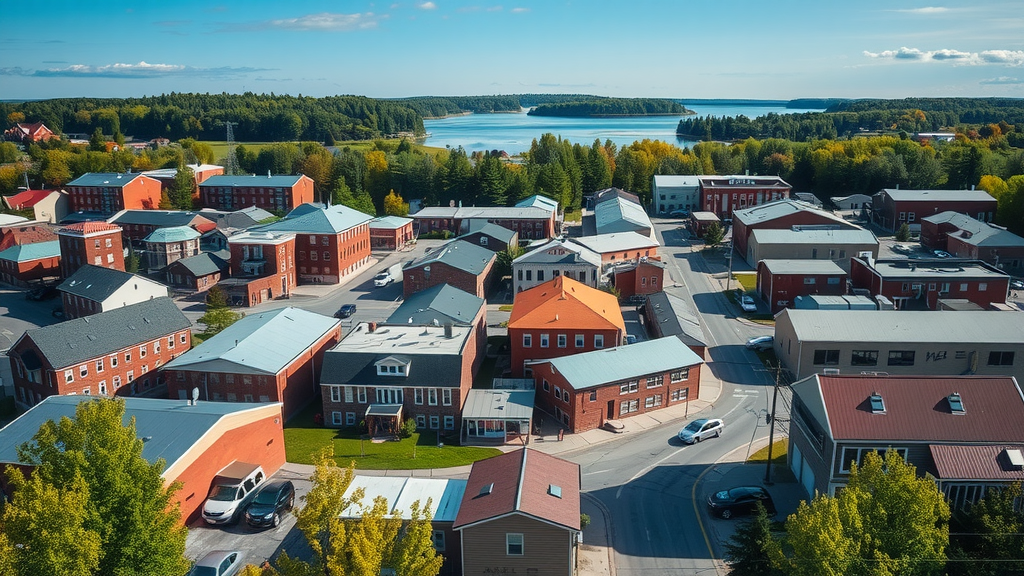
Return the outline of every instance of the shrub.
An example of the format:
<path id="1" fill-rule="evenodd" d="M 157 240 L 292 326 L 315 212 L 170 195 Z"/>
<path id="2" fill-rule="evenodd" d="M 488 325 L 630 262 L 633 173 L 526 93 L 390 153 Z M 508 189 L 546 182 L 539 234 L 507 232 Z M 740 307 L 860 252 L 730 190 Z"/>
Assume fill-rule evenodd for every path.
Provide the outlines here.
<path id="1" fill-rule="evenodd" d="M 417 427 L 415 419 L 409 418 L 402 425 L 400 431 L 400 438 L 408 438 L 412 436 L 415 432 Z"/>

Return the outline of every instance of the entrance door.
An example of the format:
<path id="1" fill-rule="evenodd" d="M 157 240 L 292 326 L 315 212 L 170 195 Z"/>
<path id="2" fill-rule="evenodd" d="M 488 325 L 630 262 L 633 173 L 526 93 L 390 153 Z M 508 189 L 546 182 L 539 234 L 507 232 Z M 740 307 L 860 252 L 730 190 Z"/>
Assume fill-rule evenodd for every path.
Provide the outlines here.
<path id="1" fill-rule="evenodd" d="M 607 415 L 606 419 L 610 420 L 614 419 L 615 415 L 614 408 L 615 408 L 615 404 L 614 400 L 610 400 L 607 404 Z"/>

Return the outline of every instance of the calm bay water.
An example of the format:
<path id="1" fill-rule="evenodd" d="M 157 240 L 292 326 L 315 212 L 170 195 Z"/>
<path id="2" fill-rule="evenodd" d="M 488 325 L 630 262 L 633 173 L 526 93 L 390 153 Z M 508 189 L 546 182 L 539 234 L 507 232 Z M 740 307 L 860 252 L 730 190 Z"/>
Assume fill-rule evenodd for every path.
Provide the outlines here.
<path id="1" fill-rule="evenodd" d="M 613 118 L 566 118 L 529 116 L 525 113 L 476 114 L 424 121 L 425 129 L 431 135 L 423 142 L 429 146 L 456 148 L 461 145 L 469 152 L 480 150 L 502 150 L 514 154 L 528 150 L 532 141 L 549 132 L 575 143 L 591 145 L 596 137 L 603 141 L 609 139 L 621 147 L 643 139 L 661 140 L 683 147 L 691 146 L 697 142 L 677 138 L 675 132 L 680 116 L 664 116 Z M 698 115 L 727 116 L 745 115 L 752 118 L 774 112 L 779 114 L 818 111 L 777 107 L 740 105 L 690 106 Z"/>

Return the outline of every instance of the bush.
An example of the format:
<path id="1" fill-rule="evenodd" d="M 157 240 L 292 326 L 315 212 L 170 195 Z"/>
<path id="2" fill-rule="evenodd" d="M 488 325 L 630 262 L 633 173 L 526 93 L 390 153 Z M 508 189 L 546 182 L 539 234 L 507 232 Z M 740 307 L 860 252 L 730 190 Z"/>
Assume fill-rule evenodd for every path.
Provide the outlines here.
<path id="1" fill-rule="evenodd" d="M 582 513 L 580 515 L 580 520 L 581 530 L 586 528 L 591 524 L 591 519 L 588 514 Z"/>
<path id="2" fill-rule="evenodd" d="M 419 239 L 439 239 L 446 240 L 451 238 L 455 235 L 451 231 L 445 230 L 435 231 L 419 235 Z"/>
<path id="3" fill-rule="evenodd" d="M 417 427 L 415 419 L 409 418 L 402 425 L 400 429 L 400 438 L 408 438 L 412 436 L 415 432 Z"/>

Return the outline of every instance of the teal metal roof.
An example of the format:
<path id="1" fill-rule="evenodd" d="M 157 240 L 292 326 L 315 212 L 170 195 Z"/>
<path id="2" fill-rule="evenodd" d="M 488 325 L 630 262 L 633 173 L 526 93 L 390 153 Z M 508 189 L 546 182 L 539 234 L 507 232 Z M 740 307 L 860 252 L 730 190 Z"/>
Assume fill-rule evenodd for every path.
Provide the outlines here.
<path id="1" fill-rule="evenodd" d="M 80 186 L 87 187 L 118 187 L 123 186 L 144 175 L 140 173 L 86 173 L 67 184 L 68 187 Z"/>
<path id="2" fill-rule="evenodd" d="M 551 211 L 556 211 L 558 207 L 558 203 L 556 200 L 540 195 L 533 195 L 522 200 L 515 204 L 516 207 L 536 207 L 545 209 Z"/>
<path id="3" fill-rule="evenodd" d="M 287 187 L 294 186 L 300 179 L 303 175 L 281 175 L 271 176 L 249 175 L 216 175 L 208 178 L 198 185 L 201 187 Z"/>
<path id="4" fill-rule="evenodd" d="M 460 270 L 479 275 L 495 257 L 495 253 L 489 250 L 465 241 L 456 239 L 443 245 L 406 265 L 403 269 L 409 269 L 436 262 L 441 262 Z"/>
<path id="5" fill-rule="evenodd" d="M 700 364 L 704 361 L 677 337 L 671 336 L 662 338 L 557 358 L 537 362 L 548 362 L 577 390 L 594 387 L 657 373 L 662 373 L 681 368 Z"/>
<path id="6" fill-rule="evenodd" d="M 336 205 L 327 208 L 307 210 L 302 215 L 288 217 L 279 221 L 263 226 L 250 229 L 252 230 L 288 232 L 310 234 L 336 234 L 372 220 L 373 217 L 364 213 L 342 205 Z"/>
<path id="7" fill-rule="evenodd" d="M 145 242 L 160 243 L 166 243 L 179 242 L 197 239 L 201 236 L 197 231 L 188 226 L 176 226 L 165 228 L 159 228 L 150 233 L 144 240 Z"/>
<path id="8" fill-rule="evenodd" d="M 369 228 L 388 229 L 398 229 L 414 221 L 412 219 L 395 216 L 384 216 L 382 217 L 377 217 L 370 221 Z"/>
<path id="9" fill-rule="evenodd" d="M 460 238 L 479 233 L 496 239 L 505 244 L 509 244 L 516 236 L 518 233 L 502 226 L 488 222 L 476 221 L 471 221 L 469 227 L 469 232 L 460 236 Z"/>
<path id="10" fill-rule="evenodd" d="M 649 231 L 653 229 L 650 219 L 640 205 L 621 197 L 615 197 L 600 203 L 595 208 L 595 215 L 596 227 L 598 234 L 632 231 Z"/>
<path id="11" fill-rule="evenodd" d="M 14 246 L 0 252 L 0 260 L 4 260 L 16 262 L 26 262 L 40 259 L 60 256 L 59 240 L 48 241 Z"/>
<path id="12" fill-rule="evenodd" d="M 447 321 L 467 324 L 472 322 L 484 304 L 483 299 L 447 284 L 440 284 L 409 296 L 395 312 L 387 319 L 387 323 L 393 324 L 431 325 L 435 322 L 442 325 Z"/>
<path id="13" fill-rule="evenodd" d="M 151 464 L 162 458 L 169 466 L 178 460 L 202 438 L 220 420 L 229 415 L 265 406 L 265 404 L 230 402 L 200 402 L 192 407 L 182 401 L 158 399 L 126 397 L 123 423 L 127 424 L 134 418 L 138 437 L 146 439 L 141 455 Z M 30 441 L 44 423 L 51 420 L 58 421 L 64 417 L 73 418 L 77 407 L 80 403 L 99 399 L 92 396 L 63 396 L 55 395 L 46 398 L 0 431 L 0 463 L 18 463 L 17 446 Z"/>
<path id="14" fill-rule="evenodd" d="M 288 307 L 257 314 L 248 315 L 188 352 L 165 365 L 163 369 L 170 369 L 257 374 L 277 374 L 324 335 L 339 324 L 339 320 L 292 307 Z"/>

